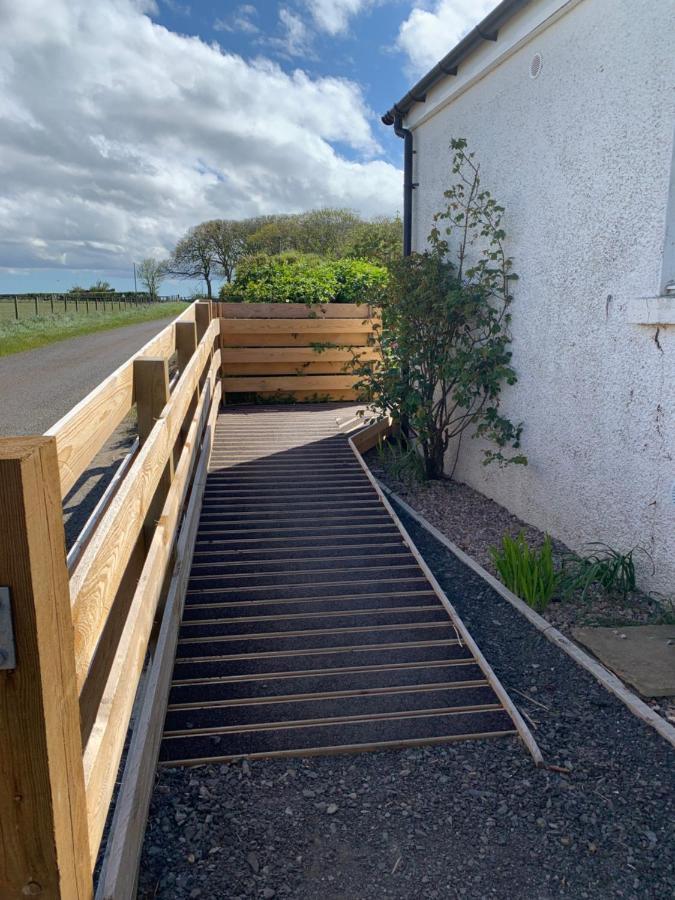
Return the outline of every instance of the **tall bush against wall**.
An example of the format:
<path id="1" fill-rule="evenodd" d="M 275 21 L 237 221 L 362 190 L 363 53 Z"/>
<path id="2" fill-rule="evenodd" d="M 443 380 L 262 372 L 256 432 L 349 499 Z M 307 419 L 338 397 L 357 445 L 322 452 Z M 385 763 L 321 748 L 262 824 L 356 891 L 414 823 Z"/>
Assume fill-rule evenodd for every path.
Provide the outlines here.
<path id="1" fill-rule="evenodd" d="M 512 261 L 504 250 L 503 209 L 481 185 L 479 168 L 463 139 L 452 141 L 454 182 L 444 195 L 448 205 L 435 216 L 427 252 L 414 254 L 392 265 L 389 286 L 383 302 L 383 326 L 378 338 L 382 359 L 360 365 L 362 398 L 383 412 L 401 421 L 423 456 L 428 477 L 442 477 L 449 443 L 469 429 L 474 437 L 486 438 L 493 446 L 485 450 L 485 462 L 526 463 L 526 458 L 518 452 L 522 425 L 515 425 L 498 412 L 502 385 L 515 383 L 517 377 L 510 363 L 509 308 L 511 303 Z"/>

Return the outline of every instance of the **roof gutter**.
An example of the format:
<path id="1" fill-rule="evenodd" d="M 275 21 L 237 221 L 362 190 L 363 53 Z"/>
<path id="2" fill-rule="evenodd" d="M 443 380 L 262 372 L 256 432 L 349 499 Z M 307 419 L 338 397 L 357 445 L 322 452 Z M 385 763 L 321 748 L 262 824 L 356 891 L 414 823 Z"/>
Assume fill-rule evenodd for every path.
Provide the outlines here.
<path id="1" fill-rule="evenodd" d="M 531 0 L 502 0 L 502 2 L 475 27 L 406 94 L 388 111 L 382 117 L 383 124 L 390 126 L 395 124 L 396 116 L 405 117 L 414 104 L 425 102 L 429 90 L 448 76 L 456 76 L 460 64 L 485 41 L 496 41 L 501 27 L 521 9 L 528 4 Z"/>

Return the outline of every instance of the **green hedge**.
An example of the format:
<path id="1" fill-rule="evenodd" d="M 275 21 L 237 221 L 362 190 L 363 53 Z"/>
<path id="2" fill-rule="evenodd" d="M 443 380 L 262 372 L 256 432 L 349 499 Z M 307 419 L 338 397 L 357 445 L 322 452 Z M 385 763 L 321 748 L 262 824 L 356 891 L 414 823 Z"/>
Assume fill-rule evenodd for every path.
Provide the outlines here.
<path id="1" fill-rule="evenodd" d="M 266 302 L 315 304 L 328 302 L 347 303 L 379 303 L 387 283 L 388 273 L 385 268 L 359 259 L 344 259 L 334 260 L 312 255 L 291 252 L 279 255 L 258 254 L 242 259 L 238 264 L 235 281 L 222 287 L 219 294 L 222 300 L 240 302 Z"/>

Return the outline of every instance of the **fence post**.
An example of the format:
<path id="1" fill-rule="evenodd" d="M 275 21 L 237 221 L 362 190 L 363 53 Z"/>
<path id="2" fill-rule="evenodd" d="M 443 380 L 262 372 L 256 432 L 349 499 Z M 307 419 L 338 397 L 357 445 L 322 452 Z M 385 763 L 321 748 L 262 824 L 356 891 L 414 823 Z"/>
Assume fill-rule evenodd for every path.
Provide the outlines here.
<path id="1" fill-rule="evenodd" d="M 179 372 L 183 371 L 196 350 L 197 344 L 197 332 L 195 322 L 177 322 L 175 326 L 175 339 L 177 355 L 177 364 Z"/>
<path id="2" fill-rule="evenodd" d="M 54 437 L 29 437 L 0 439 L 0 584 L 9 588 L 15 650 L 15 668 L 0 670 L 0 878 L 0 897 L 42 896 L 62 900 L 90 900 L 93 890 L 89 848 L 78 695 L 76 685 L 74 646 L 56 444 Z"/>
<path id="3" fill-rule="evenodd" d="M 15 294 L 14 299 L 15 318 L 18 320 L 19 319 L 18 300 L 17 296 Z"/>
<path id="4" fill-rule="evenodd" d="M 38 301 L 37 294 L 34 298 L 35 312 L 36 317 L 39 315 L 38 310 Z"/>
<path id="5" fill-rule="evenodd" d="M 170 397 L 168 359 L 143 357 L 134 360 L 133 367 L 134 391 L 137 407 L 139 444 L 142 447 Z M 157 522 L 159 518 L 174 475 L 173 454 L 169 454 L 169 459 L 159 482 L 144 525 L 144 531 L 146 538 L 146 547 L 149 546 Z"/>
<path id="6" fill-rule="evenodd" d="M 211 304 L 207 301 L 199 301 L 195 303 L 195 320 L 196 324 L 198 341 L 200 341 L 208 329 L 212 317 L 211 312 Z"/>

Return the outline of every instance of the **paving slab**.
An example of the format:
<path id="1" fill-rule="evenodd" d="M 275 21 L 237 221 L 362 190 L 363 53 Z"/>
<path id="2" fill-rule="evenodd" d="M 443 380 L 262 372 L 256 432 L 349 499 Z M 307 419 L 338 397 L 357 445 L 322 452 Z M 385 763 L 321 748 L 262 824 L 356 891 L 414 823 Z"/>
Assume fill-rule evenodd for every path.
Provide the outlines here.
<path id="1" fill-rule="evenodd" d="M 648 626 L 606 627 L 578 627 L 573 630 L 574 638 L 593 653 L 599 660 L 635 689 L 644 697 L 666 697 L 675 696 L 675 625 L 652 625 Z"/>

